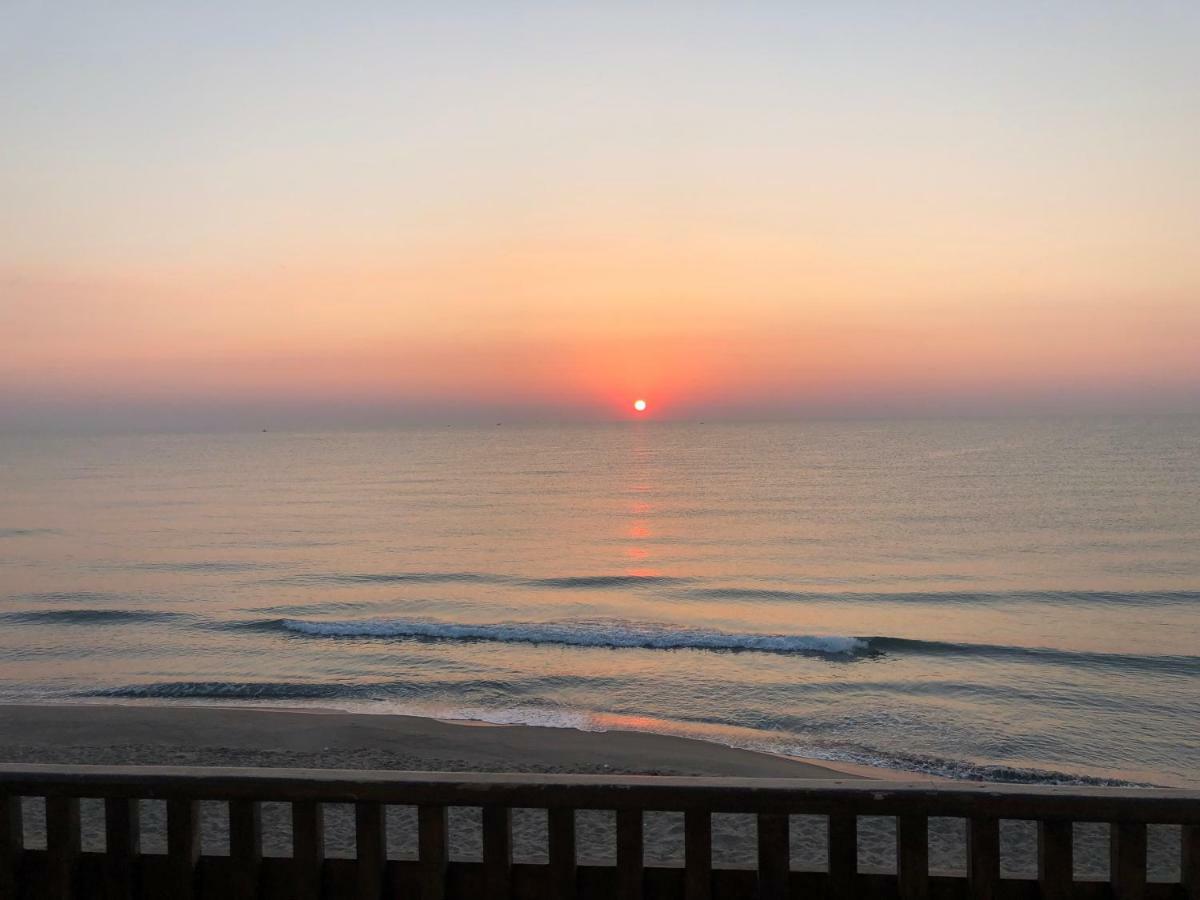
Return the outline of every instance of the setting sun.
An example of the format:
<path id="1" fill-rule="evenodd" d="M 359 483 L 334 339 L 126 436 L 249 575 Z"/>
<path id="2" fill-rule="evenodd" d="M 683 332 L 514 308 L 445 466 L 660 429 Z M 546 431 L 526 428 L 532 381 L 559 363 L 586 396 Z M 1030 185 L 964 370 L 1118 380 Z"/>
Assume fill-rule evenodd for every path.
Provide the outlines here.
<path id="1" fill-rule="evenodd" d="M 637 399 L 633 404 L 634 409 L 639 412 L 645 411 L 647 407 L 647 402 L 643 399 Z"/>

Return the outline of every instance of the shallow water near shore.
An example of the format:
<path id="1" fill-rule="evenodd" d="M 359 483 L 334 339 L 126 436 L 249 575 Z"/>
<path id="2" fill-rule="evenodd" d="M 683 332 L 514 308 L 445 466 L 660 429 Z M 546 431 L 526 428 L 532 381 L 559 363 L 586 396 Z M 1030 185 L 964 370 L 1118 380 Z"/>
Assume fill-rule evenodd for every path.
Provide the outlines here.
<path id="1" fill-rule="evenodd" d="M 1119 781 L 1200 786 L 1200 433 L 1196 418 L 708 425 L 665 424 L 408 428 L 364 433 L 0 437 L 0 700 L 304 705 L 582 728 L 662 731 L 807 757 L 880 765 L 953 777 L 1022 781 Z"/>

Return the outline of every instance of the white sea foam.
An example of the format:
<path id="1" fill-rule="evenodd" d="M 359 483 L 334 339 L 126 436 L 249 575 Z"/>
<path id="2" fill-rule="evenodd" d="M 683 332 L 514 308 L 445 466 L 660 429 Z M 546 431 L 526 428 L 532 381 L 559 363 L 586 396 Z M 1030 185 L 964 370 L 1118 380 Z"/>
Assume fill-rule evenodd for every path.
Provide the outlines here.
<path id="1" fill-rule="evenodd" d="M 665 624 L 613 622 L 535 623 L 504 623 L 470 624 L 396 618 L 337 621 L 323 621 L 286 619 L 281 622 L 286 630 L 316 636 L 343 637 L 391 637 L 436 640 L 547 644 L 605 648 L 690 649 L 845 655 L 866 651 L 867 641 L 855 637 L 832 635 L 762 634 L 673 627 Z"/>

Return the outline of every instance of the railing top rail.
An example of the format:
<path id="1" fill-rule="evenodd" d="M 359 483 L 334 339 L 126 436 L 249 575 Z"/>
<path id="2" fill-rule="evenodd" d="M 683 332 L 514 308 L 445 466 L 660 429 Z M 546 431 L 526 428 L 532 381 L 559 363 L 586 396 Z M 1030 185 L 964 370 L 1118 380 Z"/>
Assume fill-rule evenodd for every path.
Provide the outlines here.
<path id="1" fill-rule="evenodd" d="M 1113 821 L 1200 825 L 1200 791 L 1149 788 L 1018 785 L 1007 784 L 765 778 L 513 774 L 262 768 L 0 764 L 0 795 L 160 799 L 262 800 L 340 802 L 367 800 L 386 803 L 591 809 L 700 810 L 719 812 L 856 813 L 862 815 L 924 814 L 932 816 Z"/>

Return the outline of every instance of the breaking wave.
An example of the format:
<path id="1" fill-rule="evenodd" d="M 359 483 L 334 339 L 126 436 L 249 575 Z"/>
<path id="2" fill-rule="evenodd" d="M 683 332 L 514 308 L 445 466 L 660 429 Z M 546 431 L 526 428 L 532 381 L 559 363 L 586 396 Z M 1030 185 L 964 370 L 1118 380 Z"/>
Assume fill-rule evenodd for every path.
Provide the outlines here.
<path id="1" fill-rule="evenodd" d="M 842 636 L 759 634 L 671 627 L 665 625 L 603 622 L 466 624 L 396 618 L 342 621 L 278 620 L 274 624 L 287 631 L 317 637 L 361 637 L 538 644 L 547 644 L 618 649 L 629 648 L 673 650 L 682 649 L 850 655 L 867 651 L 869 643 L 859 638 Z"/>

